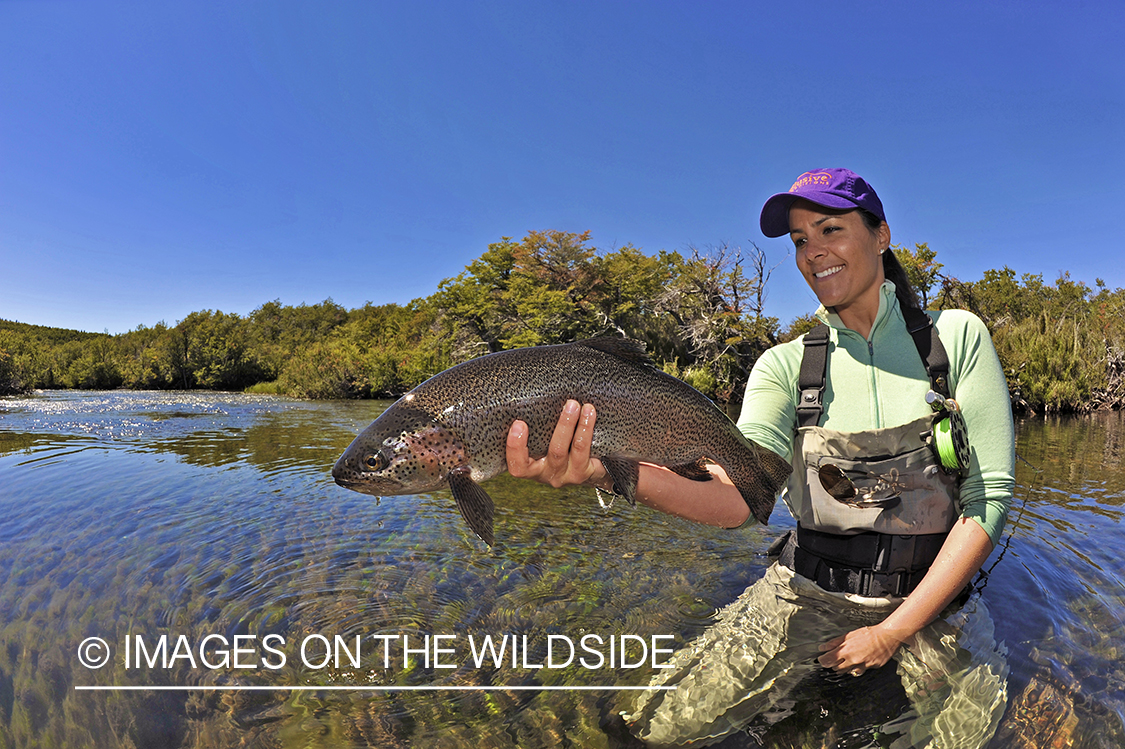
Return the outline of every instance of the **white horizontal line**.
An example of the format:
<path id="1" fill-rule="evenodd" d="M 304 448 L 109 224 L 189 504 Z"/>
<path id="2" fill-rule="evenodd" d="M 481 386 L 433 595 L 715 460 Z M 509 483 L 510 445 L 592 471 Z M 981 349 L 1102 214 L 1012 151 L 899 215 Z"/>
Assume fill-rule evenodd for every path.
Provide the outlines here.
<path id="1" fill-rule="evenodd" d="M 633 691 L 644 690 L 675 691 L 677 686 L 480 686 L 376 686 L 354 685 L 298 686 L 227 685 L 223 686 L 170 686 L 96 685 L 88 686 L 74 685 L 75 691 Z"/>

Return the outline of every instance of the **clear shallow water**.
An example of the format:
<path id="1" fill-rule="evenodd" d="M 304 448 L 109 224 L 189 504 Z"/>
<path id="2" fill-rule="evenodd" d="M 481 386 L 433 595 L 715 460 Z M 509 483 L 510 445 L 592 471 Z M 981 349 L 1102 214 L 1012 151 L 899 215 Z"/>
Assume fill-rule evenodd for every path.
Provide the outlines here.
<path id="1" fill-rule="evenodd" d="M 775 526 L 733 532 L 709 529 L 621 503 L 604 511 L 589 490 L 549 490 L 503 477 L 488 483 L 498 508 L 496 549 L 487 549 L 463 524 L 448 493 L 377 500 L 334 486 L 329 471 L 338 454 L 386 403 L 308 402 L 242 394 L 66 392 L 0 400 L 0 746 L 471 746 L 475 747 L 626 746 L 600 726 L 630 695 L 620 691 L 357 691 L 326 686 L 633 686 L 646 684 L 653 673 L 638 644 L 681 648 L 767 567 L 762 551 L 791 522 L 782 509 Z M 1025 421 L 1019 425 L 1019 451 L 1040 473 L 1020 464 L 1013 539 L 983 593 L 1010 654 L 1010 705 L 993 746 L 1036 746 L 1049 734 L 1066 746 L 1125 746 L 1125 573 L 1123 417 L 1116 414 L 1086 419 Z M 810 685 L 801 705 L 765 736 L 771 746 L 852 746 L 848 739 L 905 711 L 907 702 L 892 668 L 855 682 L 826 678 Z M 320 687 L 309 691 L 83 691 L 90 685 Z M 509 635 L 529 648 L 512 661 L 474 663 L 473 645 Z M 113 653 L 109 664 L 95 670 L 82 665 L 79 646 L 90 637 L 102 638 Z M 326 663 L 323 638 L 354 648 L 360 637 L 360 665 Z M 587 663 L 549 669 L 588 634 Z M 610 638 L 625 636 L 628 668 L 610 664 Z M 427 634 L 445 650 L 427 665 L 422 650 Z M 152 660 L 137 662 L 136 637 Z M 404 663 L 403 640 L 415 653 Z M 244 650 L 233 663 L 235 638 Z M 725 745 L 754 746 L 738 737 Z"/>

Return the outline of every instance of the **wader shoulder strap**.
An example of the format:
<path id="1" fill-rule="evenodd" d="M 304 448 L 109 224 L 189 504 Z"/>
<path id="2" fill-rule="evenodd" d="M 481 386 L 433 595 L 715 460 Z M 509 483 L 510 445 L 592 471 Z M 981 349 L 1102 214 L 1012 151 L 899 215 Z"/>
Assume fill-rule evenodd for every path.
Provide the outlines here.
<path id="1" fill-rule="evenodd" d="M 902 312 L 905 322 L 929 375 L 932 388 L 946 398 L 951 397 L 948 380 L 950 365 L 946 351 L 941 342 L 932 318 L 923 311 L 915 308 L 903 308 Z"/>
<path id="2" fill-rule="evenodd" d="M 805 334 L 804 341 L 804 350 L 798 380 L 799 400 L 796 408 L 798 427 L 817 426 L 823 410 L 823 396 L 825 385 L 828 356 L 829 327 L 821 323 Z"/>
<path id="3" fill-rule="evenodd" d="M 817 426 L 823 411 L 823 396 L 826 380 L 829 338 L 829 328 L 821 323 L 805 334 L 803 356 L 798 380 L 799 396 L 797 415 L 798 427 Z M 946 398 L 951 397 L 948 380 L 950 365 L 948 357 L 931 317 L 921 310 L 914 308 L 903 308 L 902 313 L 908 329 L 929 376 L 932 388 Z"/>

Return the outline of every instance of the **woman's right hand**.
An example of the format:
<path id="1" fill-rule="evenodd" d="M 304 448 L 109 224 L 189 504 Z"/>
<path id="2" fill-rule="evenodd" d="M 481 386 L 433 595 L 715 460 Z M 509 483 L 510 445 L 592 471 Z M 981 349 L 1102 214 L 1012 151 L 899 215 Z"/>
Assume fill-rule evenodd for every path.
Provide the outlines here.
<path id="1" fill-rule="evenodd" d="M 509 474 L 521 478 L 529 478 L 558 488 L 566 485 L 585 484 L 601 486 L 610 481 L 600 461 L 591 457 L 590 452 L 596 414 L 594 407 L 590 404 L 582 405 L 574 400 L 568 400 L 556 425 L 546 455 L 536 459 L 530 457 L 528 451 L 528 425 L 519 419 L 511 425 L 506 442 L 506 457 Z"/>
<path id="2" fill-rule="evenodd" d="M 613 481 L 607 474 L 600 460 L 590 454 L 596 414 L 593 405 L 581 406 L 577 401 L 571 400 L 566 403 L 552 435 L 546 456 L 532 460 L 527 450 L 528 428 L 525 422 L 515 421 L 509 429 L 506 445 L 506 456 L 509 474 L 517 477 L 531 479 L 556 487 L 584 484 L 606 491 L 613 491 Z M 716 464 L 707 466 L 715 480 L 699 482 L 690 480 L 664 467 L 641 462 L 635 501 L 658 510 L 691 520 L 720 527 L 733 528 L 741 525 L 750 517 L 747 505 L 722 468 Z"/>

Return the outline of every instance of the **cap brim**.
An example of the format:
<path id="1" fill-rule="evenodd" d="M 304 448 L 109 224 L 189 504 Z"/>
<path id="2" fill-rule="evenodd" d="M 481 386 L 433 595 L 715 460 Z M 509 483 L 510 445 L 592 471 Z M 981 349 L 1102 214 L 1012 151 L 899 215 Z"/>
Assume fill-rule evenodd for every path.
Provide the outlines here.
<path id="1" fill-rule="evenodd" d="M 761 232 L 767 237 L 774 238 L 786 235 L 790 232 L 788 213 L 793 203 L 798 200 L 805 200 L 829 208 L 848 210 L 858 208 L 858 204 L 847 199 L 830 193 L 814 192 L 791 193 L 787 192 L 777 194 L 768 199 L 762 209 L 760 220 Z"/>

